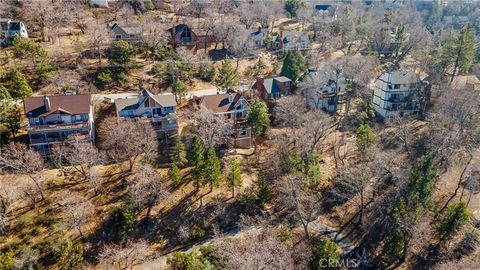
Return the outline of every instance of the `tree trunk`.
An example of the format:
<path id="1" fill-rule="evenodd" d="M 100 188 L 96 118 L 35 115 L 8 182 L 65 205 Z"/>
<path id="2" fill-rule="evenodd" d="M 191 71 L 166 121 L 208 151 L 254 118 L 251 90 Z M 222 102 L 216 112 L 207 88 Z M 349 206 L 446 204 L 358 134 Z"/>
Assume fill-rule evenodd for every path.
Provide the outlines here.
<path id="1" fill-rule="evenodd" d="M 232 185 L 232 198 L 235 198 L 235 185 Z"/>
<path id="2" fill-rule="evenodd" d="M 458 53 L 456 58 L 454 67 L 452 76 L 450 82 L 454 82 L 453 81 L 455 77 L 457 68 L 458 68 L 459 62 L 459 56 Z"/>
<path id="3" fill-rule="evenodd" d="M 147 226 L 149 225 L 149 221 L 152 207 L 153 207 L 153 205 L 149 205 L 147 209 L 145 220 L 145 225 Z"/>
<path id="4" fill-rule="evenodd" d="M 436 220 L 439 214 L 442 212 L 448 207 L 450 203 L 456 196 L 457 195 L 463 181 L 462 181 L 464 176 L 467 171 L 467 170 L 473 159 L 473 155 L 470 154 L 469 159 L 467 163 L 463 169 L 461 174 L 458 180 L 457 185 L 457 186 L 454 192 L 447 201 L 444 205 L 437 213 L 434 217 L 434 220 Z"/>
<path id="5" fill-rule="evenodd" d="M 38 181 L 32 176 L 30 176 L 30 177 L 37 187 L 41 196 L 42 200 L 45 200 L 45 196 L 43 190 L 40 185 Z"/>

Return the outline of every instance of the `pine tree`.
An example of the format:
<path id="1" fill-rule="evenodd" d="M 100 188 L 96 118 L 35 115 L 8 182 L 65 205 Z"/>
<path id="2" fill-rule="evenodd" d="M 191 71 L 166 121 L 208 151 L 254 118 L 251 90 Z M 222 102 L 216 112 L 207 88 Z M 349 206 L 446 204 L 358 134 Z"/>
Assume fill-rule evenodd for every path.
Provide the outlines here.
<path id="1" fill-rule="evenodd" d="M 188 89 L 186 85 L 179 79 L 176 79 L 174 84 L 172 86 L 172 92 L 175 96 L 176 99 L 180 99 L 180 102 L 188 93 Z"/>
<path id="2" fill-rule="evenodd" d="M 9 101 L 5 102 L 1 102 L 0 105 L 0 124 L 5 126 L 10 132 L 14 140 L 15 142 L 16 140 L 16 132 L 20 129 L 21 125 L 21 118 L 22 110 L 19 105 L 13 102 L 7 102 Z"/>
<path id="3" fill-rule="evenodd" d="M 454 204 L 449 207 L 447 211 L 444 215 L 440 220 L 436 231 L 440 234 L 442 240 L 457 233 L 468 221 L 471 215 L 467 208 L 467 205 L 463 202 L 459 202 Z"/>
<path id="4" fill-rule="evenodd" d="M 453 70 L 451 81 L 453 81 L 454 77 L 459 73 L 463 74 L 468 72 L 473 63 L 475 53 L 476 39 L 475 34 L 471 25 L 467 24 L 460 32 L 456 37 L 450 39 L 449 43 L 442 48 L 441 58 L 449 63 L 449 66 L 452 66 Z"/>
<path id="5" fill-rule="evenodd" d="M 247 110 L 246 115 L 246 121 L 249 126 L 253 128 L 253 133 L 257 136 L 264 136 L 268 130 L 270 126 L 270 120 L 268 112 L 268 108 L 266 104 L 262 101 L 256 98 L 250 105 Z"/>
<path id="6" fill-rule="evenodd" d="M 357 150 L 362 157 L 366 157 L 370 148 L 373 146 L 374 142 L 378 140 L 378 136 L 376 135 L 368 124 L 362 124 L 357 128 L 356 135 L 356 140 Z"/>
<path id="7" fill-rule="evenodd" d="M 220 161 L 217 156 L 215 150 L 213 146 L 211 146 L 207 151 L 207 157 L 204 164 L 203 169 L 203 179 L 205 184 L 210 184 L 210 188 L 212 192 L 213 191 L 213 187 L 219 185 L 221 178 L 221 165 Z"/>
<path id="8" fill-rule="evenodd" d="M 222 64 L 221 68 L 220 68 L 218 77 L 217 81 L 217 85 L 218 85 L 220 90 L 222 91 L 226 91 L 238 85 L 239 81 L 239 76 L 231 60 L 225 59 Z"/>
<path id="9" fill-rule="evenodd" d="M 187 154 L 185 149 L 185 145 L 182 140 L 180 136 L 179 135 L 174 137 L 172 146 L 170 150 L 170 158 L 173 163 L 181 167 L 182 166 L 188 162 L 187 158 L 186 157 Z"/>
<path id="10" fill-rule="evenodd" d="M 301 53 L 300 51 L 287 51 L 283 61 L 283 64 L 280 75 L 288 78 L 292 80 L 295 87 L 297 81 L 301 75 L 307 71 L 307 65 L 305 59 Z"/>
<path id="11" fill-rule="evenodd" d="M 195 134 L 194 134 L 192 138 L 191 144 L 189 152 L 189 160 L 190 164 L 194 167 L 192 174 L 192 178 L 194 179 L 197 191 L 199 188 L 200 183 L 202 179 L 202 173 L 204 161 L 204 147 L 202 142 L 199 136 Z"/>
<path id="12" fill-rule="evenodd" d="M 270 190 L 268 186 L 268 182 L 264 174 L 260 173 L 258 176 L 258 180 L 255 182 L 256 186 L 255 193 L 258 204 L 262 207 L 267 202 L 271 199 L 271 194 Z"/>
<path id="13" fill-rule="evenodd" d="M 133 59 L 135 55 L 135 49 L 131 43 L 124 41 L 117 41 L 112 44 L 112 45 L 107 52 L 107 56 L 110 62 L 114 64 L 121 65 L 122 65 L 125 69 L 128 64 L 132 63 Z"/>
<path id="14" fill-rule="evenodd" d="M 4 75 L 3 81 L 6 83 L 6 86 L 9 91 L 10 95 L 12 98 L 16 98 L 23 99 L 23 98 L 31 96 L 33 92 L 24 74 L 19 71 L 18 69 L 14 68 L 10 70 Z"/>
<path id="15" fill-rule="evenodd" d="M 182 178 L 181 173 L 177 165 L 174 162 L 170 168 L 168 172 L 168 176 L 170 181 L 171 181 L 174 186 L 178 186 L 181 182 Z"/>
<path id="16" fill-rule="evenodd" d="M 232 197 L 235 197 L 235 189 L 236 187 L 240 187 L 242 184 L 240 169 L 239 165 L 236 159 L 232 159 L 230 166 L 230 171 L 227 177 L 227 186 L 231 188 L 232 190 Z"/>
<path id="17" fill-rule="evenodd" d="M 314 270 L 319 269 L 324 269 L 325 267 L 321 265 L 329 264 L 330 265 L 335 265 L 339 263 L 341 258 L 339 251 L 339 247 L 337 243 L 330 239 L 325 240 L 317 240 L 313 246 L 312 250 L 313 256 L 312 260 L 310 262 L 310 269 Z"/>

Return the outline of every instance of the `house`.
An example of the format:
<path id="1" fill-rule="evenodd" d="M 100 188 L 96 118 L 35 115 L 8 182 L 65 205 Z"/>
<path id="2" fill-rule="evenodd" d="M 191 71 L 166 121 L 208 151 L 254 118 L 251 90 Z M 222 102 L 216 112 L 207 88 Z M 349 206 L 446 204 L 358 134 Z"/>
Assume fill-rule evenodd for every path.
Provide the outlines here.
<path id="1" fill-rule="evenodd" d="M 277 36 L 273 44 L 273 48 L 277 50 L 299 50 L 308 49 L 310 43 L 309 38 L 307 32 L 301 31 L 281 31 Z"/>
<path id="2" fill-rule="evenodd" d="M 87 141 L 94 142 L 94 132 L 93 109 L 91 102 L 91 95 L 68 95 L 28 97 L 24 99 L 24 110 L 29 123 L 28 134 L 30 147 L 35 148 L 42 156 L 48 156 L 51 152 L 51 147 L 56 143 L 62 142 L 70 135 L 75 134 L 79 134 Z"/>
<path id="3" fill-rule="evenodd" d="M 422 84 L 417 74 L 411 71 L 386 71 L 375 81 L 373 86 L 374 88 L 373 102 L 375 111 L 381 116 L 383 117 L 411 115 L 417 114 L 419 110 L 419 91 Z"/>
<path id="4" fill-rule="evenodd" d="M 307 99 L 310 107 L 316 110 L 323 110 L 327 112 L 334 113 L 342 113 L 345 109 L 345 99 L 346 95 L 347 85 L 346 79 L 342 76 L 336 78 L 328 79 L 326 83 L 322 85 L 317 89 L 313 89 L 307 92 Z M 312 80 L 317 80 L 316 76 L 312 76 Z"/>
<path id="5" fill-rule="evenodd" d="M 251 48 L 259 47 L 263 47 L 264 45 L 264 40 L 267 38 L 268 34 L 268 28 L 264 28 L 258 27 L 258 29 L 253 30 L 249 30 L 249 37 L 248 46 Z"/>
<path id="6" fill-rule="evenodd" d="M 286 96 L 290 93 L 292 81 L 288 78 L 284 76 L 277 77 L 271 77 L 267 78 L 257 77 L 255 82 L 253 86 L 256 96 L 262 99 L 268 103 L 271 103 L 282 96 Z"/>
<path id="7" fill-rule="evenodd" d="M 119 120 L 129 120 L 150 122 L 156 131 L 160 138 L 169 134 L 176 133 L 178 127 L 176 114 L 176 100 L 174 95 L 170 93 L 164 94 L 152 94 L 149 90 L 144 90 L 137 96 L 132 96 L 125 98 L 114 99 L 116 113 Z"/>
<path id="8" fill-rule="evenodd" d="M 136 43 L 140 42 L 142 38 L 143 31 L 141 27 L 128 27 L 122 26 L 116 23 L 114 23 L 109 27 L 111 31 L 113 34 L 113 38 L 118 41 L 121 40 Z"/>
<path id="9" fill-rule="evenodd" d="M 23 22 L 17 21 L 13 21 L 9 19 L 0 19 L 0 44 L 10 45 L 15 37 L 17 36 L 23 39 L 28 39 L 28 35 L 25 24 Z"/>
<path id="10" fill-rule="evenodd" d="M 197 43 L 197 36 L 188 25 L 184 24 L 179 24 L 167 30 L 170 32 L 171 36 L 172 43 L 174 47 L 181 46 L 195 46 Z"/>
<path id="11" fill-rule="evenodd" d="M 316 4 L 314 7 L 316 12 L 320 15 L 324 16 L 333 20 L 336 20 L 337 18 L 337 7 L 329 4 Z"/>
<path id="12" fill-rule="evenodd" d="M 227 133 L 230 133 L 229 138 L 226 138 L 227 145 L 236 148 L 251 148 L 251 129 L 244 125 L 244 119 L 246 115 L 246 111 L 249 105 L 246 99 L 240 94 L 229 90 L 226 94 L 207 95 L 199 98 L 199 106 L 213 113 L 218 116 L 223 117 L 231 126 L 232 130 Z"/>
<path id="13" fill-rule="evenodd" d="M 116 0 L 90 0 L 90 5 L 92 5 L 100 7 L 107 8 L 109 7 L 109 3 L 118 1 Z"/>

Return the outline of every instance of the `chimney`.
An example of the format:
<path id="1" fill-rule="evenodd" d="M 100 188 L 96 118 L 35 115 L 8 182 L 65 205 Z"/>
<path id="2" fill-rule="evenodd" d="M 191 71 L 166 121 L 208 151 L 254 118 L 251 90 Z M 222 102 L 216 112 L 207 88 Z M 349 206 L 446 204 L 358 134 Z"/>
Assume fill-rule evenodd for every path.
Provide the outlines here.
<path id="1" fill-rule="evenodd" d="M 228 97 L 228 102 L 231 103 L 233 102 L 233 96 L 232 91 L 228 91 L 227 95 Z"/>
<path id="2" fill-rule="evenodd" d="M 48 97 L 49 96 L 44 96 L 44 103 L 45 109 L 48 113 L 49 112 L 51 108 L 50 101 Z"/>

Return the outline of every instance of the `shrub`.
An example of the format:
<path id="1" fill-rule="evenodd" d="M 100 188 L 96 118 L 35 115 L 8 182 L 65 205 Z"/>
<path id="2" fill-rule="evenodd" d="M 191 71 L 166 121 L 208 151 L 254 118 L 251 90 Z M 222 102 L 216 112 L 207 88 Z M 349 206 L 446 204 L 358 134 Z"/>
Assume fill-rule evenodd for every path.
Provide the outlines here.
<path id="1" fill-rule="evenodd" d="M 194 226 L 193 230 L 192 231 L 192 236 L 195 238 L 201 238 L 205 236 L 205 230 L 204 230 L 201 228 L 197 226 Z"/>
<path id="2" fill-rule="evenodd" d="M 55 217 L 55 216 L 43 213 L 43 214 L 38 215 L 35 220 L 36 224 L 42 226 L 49 228 L 53 226 L 54 224 L 58 222 L 58 218 Z"/>
<path id="3" fill-rule="evenodd" d="M 4 252 L 0 252 L 0 270 L 8 270 L 13 269 L 15 261 L 13 252 L 9 250 L 9 251 Z"/>
<path id="4" fill-rule="evenodd" d="M 153 3 L 152 4 L 152 0 L 144 0 L 143 3 L 144 1 L 144 5 L 147 10 L 151 11 L 155 9 L 155 7 Z"/>

